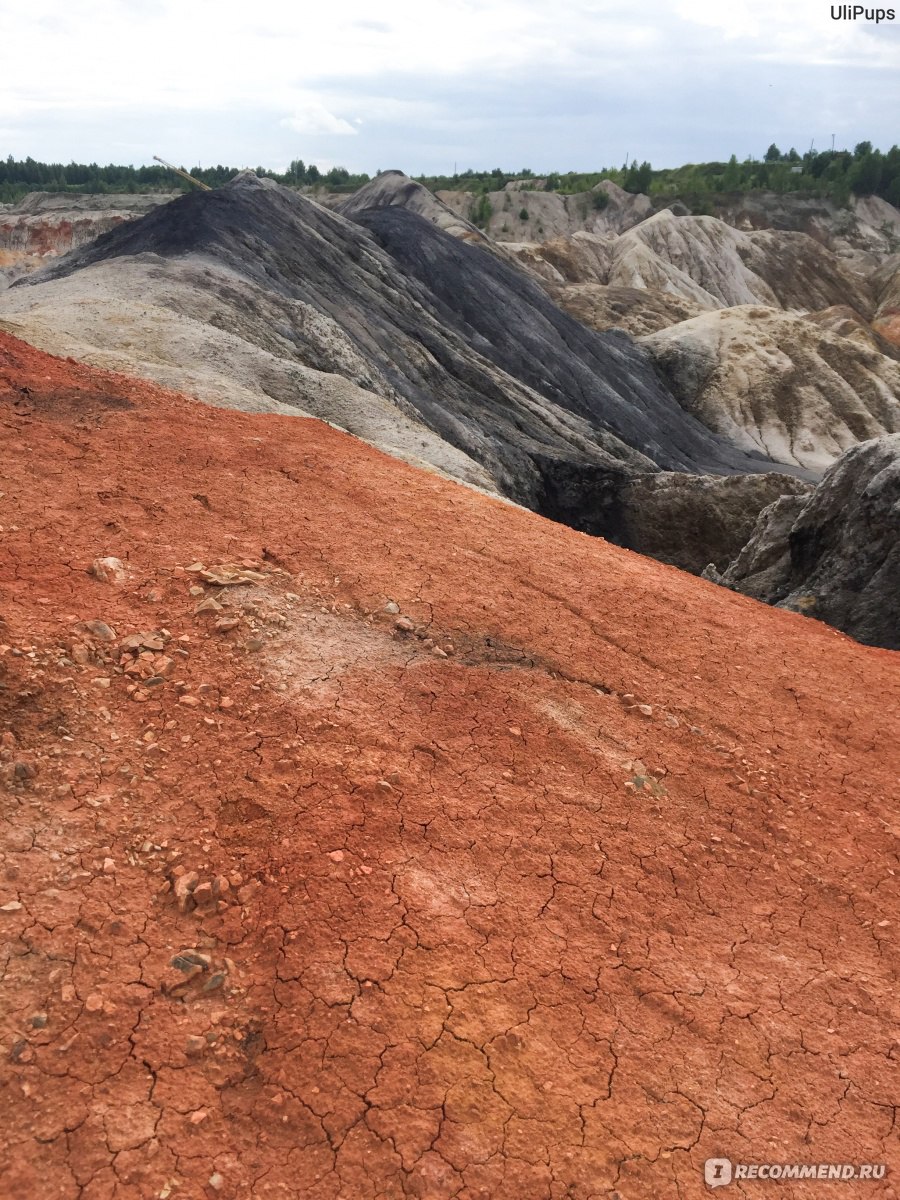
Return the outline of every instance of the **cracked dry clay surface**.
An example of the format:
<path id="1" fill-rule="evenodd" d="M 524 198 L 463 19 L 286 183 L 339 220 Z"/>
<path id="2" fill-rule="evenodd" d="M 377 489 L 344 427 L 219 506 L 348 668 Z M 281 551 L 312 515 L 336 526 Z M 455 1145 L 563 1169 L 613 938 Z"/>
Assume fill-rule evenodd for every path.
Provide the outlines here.
<path id="1" fill-rule="evenodd" d="M 0 932 L 0 1177 L 8 1200 L 212 1199 L 582 1200 L 704 1196 L 703 1160 L 897 1162 L 897 654 L 861 646 L 816 621 L 765 606 L 409 467 L 313 420 L 212 410 L 149 384 L 51 358 L 5 336 L 0 339 L 0 419 L 4 451 L 0 546 Z M 891 1175 L 878 1185 L 828 1183 L 828 1197 L 895 1196 Z M 767 1185 L 781 1197 L 822 1197 L 817 1182 Z M 734 1184 L 729 1194 L 761 1197 L 766 1184 Z"/>

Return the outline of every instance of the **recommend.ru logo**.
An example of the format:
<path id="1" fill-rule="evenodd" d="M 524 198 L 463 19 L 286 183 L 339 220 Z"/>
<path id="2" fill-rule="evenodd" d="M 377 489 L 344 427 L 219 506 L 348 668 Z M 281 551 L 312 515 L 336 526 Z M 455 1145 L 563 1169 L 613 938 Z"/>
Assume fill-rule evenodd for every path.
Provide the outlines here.
<path id="1" fill-rule="evenodd" d="M 887 1171 L 886 1164 L 820 1163 L 816 1164 L 786 1163 L 734 1163 L 726 1158 L 709 1158 L 704 1165 L 704 1178 L 708 1187 L 716 1188 L 728 1185 L 735 1181 L 754 1180 L 771 1181 L 790 1180 L 845 1181 L 879 1181 L 885 1178 Z"/>

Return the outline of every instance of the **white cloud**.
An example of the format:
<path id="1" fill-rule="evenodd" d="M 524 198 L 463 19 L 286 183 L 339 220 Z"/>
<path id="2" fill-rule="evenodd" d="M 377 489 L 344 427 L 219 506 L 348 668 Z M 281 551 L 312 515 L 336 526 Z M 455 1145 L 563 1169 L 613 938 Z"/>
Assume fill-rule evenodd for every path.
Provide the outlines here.
<path id="1" fill-rule="evenodd" d="M 297 109 L 292 115 L 281 120 L 280 125 L 297 133 L 313 136 L 327 135 L 338 136 L 355 135 L 359 132 L 350 122 L 332 113 L 321 103 L 312 101 Z"/>
<path id="2" fill-rule="evenodd" d="M 370 0 L 342 0 L 339 5 L 290 5 L 274 0 L 116 0 L 29 0 L 28 5 L 5 4 L 0 57 L 0 117 L 17 105 L 36 112 L 75 107 L 83 109 L 217 111 L 247 107 L 257 112 L 296 113 L 304 134 L 347 134 L 347 129 L 303 107 L 310 100 L 332 113 L 346 107 L 341 96 L 328 95 L 321 81 L 339 77 L 344 81 L 379 76 L 389 97 L 391 76 L 414 72 L 441 81 L 481 73 L 514 77 L 539 94 L 542 80 L 549 72 L 588 77 L 604 70 L 650 78 L 655 59 L 669 55 L 716 60 L 715 34 L 720 38 L 721 56 L 740 61 L 897 64 L 900 39 L 874 36 L 871 25 L 831 21 L 826 0 L 645 0 L 639 8 L 624 0 L 456 0 L 383 0 L 373 22 Z"/>
<path id="3" fill-rule="evenodd" d="M 759 6 L 744 0 L 732 0 L 727 4 L 723 4 L 716 0 L 680 0 L 673 6 L 677 15 L 685 20 L 719 30 L 726 38 L 754 37 L 759 35 L 765 18 L 758 11 Z"/>
<path id="4" fill-rule="evenodd" d="M 733 0 L 724 5 L 720 0 L 674 0 L 672 10 L 684 22 L 717 31 L 729 44 L 729 53 L 737 53 L 746 60 L 788 63 L 809 66 L 825 66 L 900 67 L 900 39 L 880 37 L 873 22 L 832 20 L 830 3 L 820 0 Z"/>

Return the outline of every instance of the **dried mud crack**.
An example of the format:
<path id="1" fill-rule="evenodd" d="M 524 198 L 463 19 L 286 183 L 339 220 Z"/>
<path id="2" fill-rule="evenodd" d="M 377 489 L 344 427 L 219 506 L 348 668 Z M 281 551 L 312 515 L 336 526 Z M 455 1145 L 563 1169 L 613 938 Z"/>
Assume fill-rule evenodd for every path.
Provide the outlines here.
<path id="1" fill-rule="evenodd" d="M 0 334 L 0 419 L 5 457 L 0 499 L 0 1077 L 2 1194 L 15 1200 L 283 1199 L 576 1200 L 704 1196 L 703 1160 L 722 1154 L 740 1161 L 883 1162 L 898 1170 L 896 1005 L 898 704 L 897 654 L 862 646 L 818 622 L 765 606 L 410 467 L 311 419 L 215 411 L 146 383 L 51 358 Z M 792 1182 L 778 1196 L 819 1198 L 822 1184 Z M 859 1196 L 861 1185 L 832 1183 L 829 1197 Z"/>

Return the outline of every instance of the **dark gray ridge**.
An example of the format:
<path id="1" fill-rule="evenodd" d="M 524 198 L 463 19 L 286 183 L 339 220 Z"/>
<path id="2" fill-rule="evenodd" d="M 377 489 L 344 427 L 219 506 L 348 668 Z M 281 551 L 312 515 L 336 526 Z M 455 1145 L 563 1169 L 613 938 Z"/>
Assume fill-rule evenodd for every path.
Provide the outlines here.
<path id="1" fill-rule="evenodd" d="M 609 512 L 608 503 L 594 504 L 594 487 L 606 498 L 616 478 L 659 469 L 718 475 L 789 471 L 784 466 L 739 450 L 682 409 L 657 374 L 645 352 L 624 333 L 592 331 L 562 311 L 530 277 L 481 247 L 457 240 L 418 215 L 401 207 L 368 209 L 348 220 L 275 183 L 247 172 L 216 192 L 187 194 L 105 234 L 14 286 L 25 286 L 66 276 L 99 261 L 150 254 L 171 260 L 197 255 L 228 269 L 236 284 L 221 295 L 240 312 L 242 279 L 282 297 L 305 302 L 331 317 L 409 406 L 440 436 L 484 465 L 509 497 L 548 515 L 616 538 L 615 528 L 578 520 L 559 496 L 583 496 L 586 507 Z M 304 330 L 291 330 L 297 360 L 304 361 Z"/>
<path id="2" fill-rule="evenodd" d="M 784 496 L 763 510 L 749 541 L 723 575 L 712 569 L 709 577 L 749 596 L 823 620 L 865 643 L 900 651 L 900 433 L 865 441 L 847 450 L 825 473 L 819 485 L 811 494 Z"/>
<path id="3" fill-rule="evenodd" d="M 594 332 L 558 307 L 535 280 L 480 247 L 453 238 L 416 214 L 392 206 L 355 213 L 354 220 L 369 229 L 407 276 L 415 277 L 428 288 L 442 323 L 456 330 L 481 354 L 558 405 L 578 414 L 599 428 L 606 428 L 664 469 L 721 474 L 776 470 L 785 473 L 785 465 L 773 466 L 770 459 L 748 455 L 716 435 L 680 407 L 658 377 L 648 355 L 623 331 Z"/>

